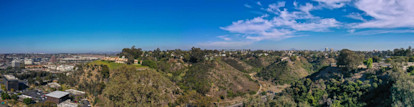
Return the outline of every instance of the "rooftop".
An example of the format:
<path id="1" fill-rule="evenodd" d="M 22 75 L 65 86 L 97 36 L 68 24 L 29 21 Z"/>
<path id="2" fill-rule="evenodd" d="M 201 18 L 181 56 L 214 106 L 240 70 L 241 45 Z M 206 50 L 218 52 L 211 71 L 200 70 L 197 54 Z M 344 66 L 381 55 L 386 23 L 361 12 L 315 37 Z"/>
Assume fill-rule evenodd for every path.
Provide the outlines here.
<path id="1" fill-rule="evenodd" d="M 67 107 L 78 107 L 78 104 L 77 103 L 73 103 L 71 100 L 67 100 L 59 104 L 58 105 L 58 106 Z"/>
<path id="2" fill-rule="evenodd" d="M 2 75 L 8 80 L 18 80 L 15 76 L 11 75 Z"/>
<path id="3" fill-rule="evenodd" d="M 59 91 L 56 91 L 46 94 L 46 96 L 57 98 L 60 98 L 65 96 L 69 94 L 68 92 Z"/>

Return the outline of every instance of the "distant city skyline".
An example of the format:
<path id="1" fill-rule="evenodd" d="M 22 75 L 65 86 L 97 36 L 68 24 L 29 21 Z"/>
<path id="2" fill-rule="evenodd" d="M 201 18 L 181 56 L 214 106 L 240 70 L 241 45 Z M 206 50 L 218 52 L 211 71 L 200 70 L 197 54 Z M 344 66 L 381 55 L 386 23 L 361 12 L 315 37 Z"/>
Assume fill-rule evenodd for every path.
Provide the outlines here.
<path id="1" fill-rule="evenodd" d="M 205 49 L 238 49 L 287 50 L 291 49 L 306 50 L 323 50 L 330 47 L 336 50 L 345 48 L 353 50 L 391 50 L 395 48 L 406 48 L 414 45 L 414 1 L 410 0 L 309 0 L 305 1 L 297 0 L 202 0 L 122 0 L 118 1 L 108 0 L 93 1 L 55 0 L 45 0 L 39 1 L 27 0 L 19 1 L 0 1 L 0 53 L 64 53 L 119 52 L 124 48 L 129 48 L 134 45 L 145 50 L 152 50 L 158 48 L 165 49 L 189 49 L 193 47 L 199 47 Z"/>

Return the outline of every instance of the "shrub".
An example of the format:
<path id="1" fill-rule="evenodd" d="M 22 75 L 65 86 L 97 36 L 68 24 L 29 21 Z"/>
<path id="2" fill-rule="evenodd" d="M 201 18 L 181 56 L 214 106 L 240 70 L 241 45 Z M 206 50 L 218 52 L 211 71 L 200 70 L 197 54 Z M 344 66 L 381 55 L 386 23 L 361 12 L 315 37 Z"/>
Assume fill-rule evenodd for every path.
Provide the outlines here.
<path id="1" fill-rule="evenodd" d="M 142 63 L 142 65 L 147 66 L 151 68 L 152 68 L 156 69 L 157 67 L 157 65 L 155 61 L 149 60 L 144 60 Z"/>

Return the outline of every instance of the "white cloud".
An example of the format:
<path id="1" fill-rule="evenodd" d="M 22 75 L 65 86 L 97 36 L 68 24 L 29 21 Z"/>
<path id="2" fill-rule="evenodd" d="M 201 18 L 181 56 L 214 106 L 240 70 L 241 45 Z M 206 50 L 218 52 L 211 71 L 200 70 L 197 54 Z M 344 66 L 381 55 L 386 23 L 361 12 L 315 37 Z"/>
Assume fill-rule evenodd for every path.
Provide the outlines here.
<path id="1" fill-rule="evenodd" d="M 352 13 L 350 14 L 349 14 L 345 17 L 351 18 L 356 20 L 365 21 L 367 20 L 363 18 L 361 14 L 357 13 Z"/>
<path id="2" fill-rule="evenodd" d="M 245 35 L 249 35 L 244 38 L 247 39 L 257 41 L 272 39 L 273 40 L 279 40 L 294 37 L 294 33 L 300 31 L 305 31 L 322 32 L 329 31 L 329 28 L 338 27 L 341 23 L 332 18 L 325 18 L 315 17 L 308 12 L 313 9 L 313 4 L 306 4 L 305 6 L 301 6 L 301 11 L 296 11 L 290 12 L 285 9 L 282 11 L 279 10 L 279 13 L 272 17 L 269 15 L 265 15 L 261 16 L 251 19 L 241 20 L 234 22 L 230 25 L 225 27 L 221 27 L 221 29 L 234 33 L 247 34 Z M 284 6 L 284 3 L 278 3 L 282 5 L 272 4 L 274 5 L 269 5 L 269 9 L 277 9 L 281 6 Z"/>
<path id="3" fill-rule="evenodd" d="M 274 40 L 280 40 L 288 38 L 295 37 L 291 35 L 293 32 L 289 30 L 281 29 L 270 29 L 269 31 L 259 32 L 258 34 L 254 35 L 250 35 L 245 38 L 248 39 L 256 41 L 267 40 L 269 39 Z"/>
<path id="4" fill-rule="evenodd" d="M 302 6 L 299 7 L 299 11 L 300 10 L 307 13 L 307 14 L 311 14 L 309 13 L 312 9 L 313 10 L 317 8 L 315 7 L 311 4 L 310 3 L 306 3 L 306 5 Z"/>
<path id="5" fill-rule="evenodd" d="M 258 0 L 256 4 L 260 6 L 262 6 L 261 2 L 259 1 Z"/>
<path id="6" fill-rule="evenodd" d="M 356 32 L 355 32 L 351 35 L 368 35 L 383 34 L 387 34 L 394 33 L 392 34 L 405 33 L 414 33 L 414 30 L 412 29 L 399 29 L 395 30 L 389 29 L 383 29 L 381 30 L 368 30 Z"/>
<path id="7" fill-rule="evenodd" d="M 350 33 L 354 33 L 355 31 L 355 29 L 351 29 L 347 31 Z"/>
<path id="8" fill-rule="evenodd" d="M 228 36 L 217 36 L 223 40 L 225 41 L 203 43 L 202 45 L 214 46 L 229 45 L 248 45 L 255 42 L 265 40 L 280 40 L 288 38 L 295 37 L 303 31 L 316 32 L 325 32 L 330 31 L 331 28 L 344 28 L 350 33 L 357 35 L 373 34 L 392 33 L 414 33 L 414 30 L 410 29 L 406 30 L 395 30 L 394 28 L 410 28 L 414 27 L 414 0 L 313 0 L 313 3 L 299 3 L 295 1 L 293 2 L 294 8 L 286 8 L 286 2 L 282 1 L 270 4 L 266 7 L 260 9 L 269 13 L 267 14 L 250 19 L 247 19 L 235 21 L 230 25 L 220 28 L 234 34 L 240 34 L 245 35 L 236 39 Z M 346 12 L 346 17 L 361 21 L 363 22 L 351 23 L 346 22 L 342 23 L 336 20 L 337 17 L 331 17 L 313 16 L 312 11 L 317 10 L 321 10 L 324 9 L 332 9 L 332 11 Z M 362 11 L 354 11 L 350 13 L 336 8 L 341 8 L 345 6 L 353 6 Z M 388 30 L 375 30 L 365 31 L 361 28 L 393 28 Z M 261 6 L 262 2 L 256 2 L 257 5 Z M 251 8 L 251 6 L 246 3 L 246 7 Z M 244 42 L 233 41 L 235 40 L 244 41 Z M 344 18 L 343 16 L 339 16 L 339 18 Z"/>
<path id="9" fill-rule="evenodd" d="M 295 0 L 293 3 L 294 7 L 297 7 L 298 5 L 298 4 Z"/>
<path id="10" fill-rule="evenodd" d="M 340 26 L 339 25 L 339 22 L 334 19 L 330 18 L 322 19 L 318 19 L 312 19 L 312 21 L 306 23 L 298 22 L 295 20 L 285 20 L 275 19 L 276 23 L 282 25 L 282 26 L 286 26 L 293 29 L 297 31 L 305 31 L 322 32 L 329 31 L 329 28 L 336 27 Z"/>
<path id="11" fill-rule="evenodd" d="M 273 3 L 268 5 L 267 11 L 270 12 L 277 14 L 278 14 L 279 11 L 280 13 L 280 8 L 285 7 L 285 3 L 287 2 L 284 1 L 279 1 L 281 2 Z"/>
<path id="12" fill-rule="evenodd" d="M 232 23 L 232 25 L 225 27 L 220 27 L 221 29 L 229 31 L 235 33 L 253 34 L 255 34 L 259 32 L 263 32 L 273 27 L 273 24 L 269 21 L 265 19 L 264 18 L 264 17 L 268 17 L 268 15 L 262 15 L 264 16 L 257 17 L 253 19 L 249 20 L 240 20 Z"/>
<path id="13" fill-rule="evenodd" d="M 356 25 L 355 28 L 391 28 L 410 27 L 414 27 L 414 0 L 358 0 L 355 4 L 356 8 L 366 13 L 367 15 L 372 17 L 373 19 Z"/>
<path id="14" fill-rule="evenodd" d="M 351 2 L 351 0 L 312 0 L 318 2 L 322 4 L 322 6 L 330 8 L 340 8 L 346 5 L 346 3 Z"/>
<path id="15" fill-rule="evenodd" d="M 218 38 L 228 41 L 233 39 L 230 38 L 226 35 L 221 35 L 223 36 L 218 36 Z"/>
<path id="16" fill-rule="evenodd" d="M 248 4 L 244 4 L 245 7 L 248 8 L 252 8 L 252 6 Z"/>

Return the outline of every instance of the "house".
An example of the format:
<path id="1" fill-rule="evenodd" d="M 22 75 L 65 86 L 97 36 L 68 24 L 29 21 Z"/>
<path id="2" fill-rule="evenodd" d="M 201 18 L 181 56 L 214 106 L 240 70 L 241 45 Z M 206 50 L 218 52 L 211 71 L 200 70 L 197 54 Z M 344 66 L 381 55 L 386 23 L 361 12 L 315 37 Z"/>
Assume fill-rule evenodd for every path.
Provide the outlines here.
<path id="1" fill-rule="evenodd" d="M 74 66 L 70 65 L 59 65 L 61 66 L 57 66 L 56 70 L 61 71 L 69 71 L 73 70 Z"/>
<path id="2" fill-rule="evenodd" d="M 337 64 L 335 63 L 330 63 L 330 67 L 337 67 Z"/>
<path id="3" fill-rule="evenodd" d="M 47 84 L 50 88 L 54 88 L 57 89 L 61 87 L 61 85 L 55 82 L 52 82 Z"/>
<path id="4" fill-rule="evenodd" d="M 59 91 L 55 91 L 50 93 L 49 93 L 45 95 L 46 97 L 46 101 L 50 101 L 55 103 L 58 104 L 62 102 L 67 100 L 68 98 L 69 100 L 69 93 L 67 92 Z"/>
<path id="5" fill-rule="evenodd" d="M 108 61 L 114 61 L 116 63 L 125 63 L 129 60 L 126 58 L 125 57 L 125 56 L 120 57 L 122 58 L 116 57 L 107 57 L 103 58 L 103 60 Z"/>

